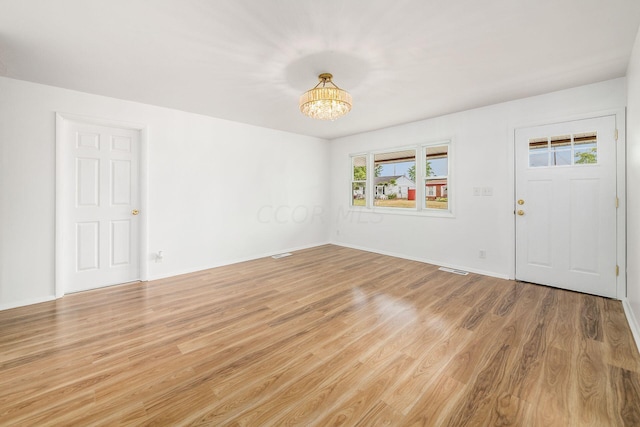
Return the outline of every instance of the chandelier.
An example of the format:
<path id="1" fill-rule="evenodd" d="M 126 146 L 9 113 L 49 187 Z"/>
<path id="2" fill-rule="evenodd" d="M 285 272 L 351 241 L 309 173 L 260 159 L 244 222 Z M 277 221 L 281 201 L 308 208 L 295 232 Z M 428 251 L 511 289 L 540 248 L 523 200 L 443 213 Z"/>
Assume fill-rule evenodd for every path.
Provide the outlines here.
<path id="1" fill-rule="evenodd" d="M 352 109 L 352 98 L 350 94 L 344 90 L 336 86 L 332 81 L 332 74 L 326 73 L 319 74 L 319 83 L 313 88 L 306 92 L 300 97 L 299 106 L 302 113 L 314 119 L 329 120 L 333 121 L 346 114 Z"/>

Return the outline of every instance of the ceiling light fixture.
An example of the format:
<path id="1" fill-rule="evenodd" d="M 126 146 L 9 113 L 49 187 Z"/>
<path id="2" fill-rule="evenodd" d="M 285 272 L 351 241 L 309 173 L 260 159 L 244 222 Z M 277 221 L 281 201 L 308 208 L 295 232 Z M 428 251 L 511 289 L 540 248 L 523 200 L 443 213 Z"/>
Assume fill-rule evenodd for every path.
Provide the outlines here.
<path id="1" fill-rule="evenodd" d="M 350 94 L 344 90 L 336 86 L 332 81 L 332 74 L 328 73 L 323 73 L 319 75 L 319 82 L 314 88 L 307 91 L 300 97 L 299 106 L 302 113 L 314 119 L 329 120 L 333 121 L 346 114 L 352 109 L 352 98 Z"/>

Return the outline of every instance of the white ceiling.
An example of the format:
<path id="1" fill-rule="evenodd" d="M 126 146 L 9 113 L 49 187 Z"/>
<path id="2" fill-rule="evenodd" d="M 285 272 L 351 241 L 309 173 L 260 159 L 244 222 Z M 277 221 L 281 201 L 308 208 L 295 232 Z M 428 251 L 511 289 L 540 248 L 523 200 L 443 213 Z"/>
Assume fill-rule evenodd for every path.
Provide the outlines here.
<path id="1" fill-rule="evenodd" d="M 333 138 L 504 101 L 623 76 L 640 22 L 640 0 L 327 0 L 320 2 L 299 0 L 0 0 L 0 75 L 97 94 L 173 108 L 251 124 L 325 138 Z M 298 96 L 316 84 L 318 73 L 332 72 L 336 84 L 354 95 L 353 112 L 335 122 L 313 121 L 298 111 Z"/>

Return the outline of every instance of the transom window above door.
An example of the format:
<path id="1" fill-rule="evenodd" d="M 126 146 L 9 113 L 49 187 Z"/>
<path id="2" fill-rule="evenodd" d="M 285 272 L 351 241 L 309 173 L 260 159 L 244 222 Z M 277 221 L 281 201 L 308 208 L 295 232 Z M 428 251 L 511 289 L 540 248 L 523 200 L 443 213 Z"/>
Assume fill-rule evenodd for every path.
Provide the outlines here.
<path id="1" fill-rule="evenodd" d="M 597 131 L 572 134 L 548 136 L 529 139 L 529 167 L 567 166 L 597 164 L 598 162 L 598 150 Z"/>

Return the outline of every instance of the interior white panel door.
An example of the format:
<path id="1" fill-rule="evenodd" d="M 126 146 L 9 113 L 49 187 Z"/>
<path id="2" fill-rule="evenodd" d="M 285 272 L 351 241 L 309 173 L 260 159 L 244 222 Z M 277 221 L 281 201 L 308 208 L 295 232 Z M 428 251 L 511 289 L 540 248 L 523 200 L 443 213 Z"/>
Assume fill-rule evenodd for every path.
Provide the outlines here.
<path id="1" fill-rule="evenodd" d="M 60 165 L 75 165 L 62 173 L 68 196 L 56 201 L 64 204 L 63 232 L 61 237 L 69 244 L 63 245 L 66 253 L 62 254 L 65 281 L 64 290 L 68 293 L 139 280 L 139 156 L 140 138 L 139 131 L 69 122 L 63 139 L 65 160 Z"/>
<path id="2" fill-rule="evenodd" d="M 518 129 L 515 136 L 516 176 L 516 279 L 607 297 L 616 297 L 616 160 L 615 115 L 598 118 Z"/>

